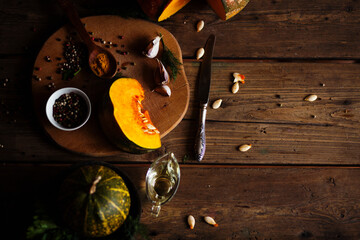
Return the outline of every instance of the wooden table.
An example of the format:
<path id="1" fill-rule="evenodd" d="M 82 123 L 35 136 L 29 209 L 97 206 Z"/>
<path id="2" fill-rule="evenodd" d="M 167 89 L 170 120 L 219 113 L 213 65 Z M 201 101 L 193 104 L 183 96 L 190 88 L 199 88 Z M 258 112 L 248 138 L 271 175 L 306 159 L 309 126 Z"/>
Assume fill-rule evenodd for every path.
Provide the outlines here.
<path id="1" fill-rule="evenodd" d="M 69 165 L 91 159 L 100 160 L 114 164 L 127 173 L 136 185 L 143 202 L 143 213 L 140 221 L 148 227 L 152 239 L 360 239 L 360 8 L 360 1 L 310 0 L 293 1 L 277 0 L 252 0 L 240 14 L 225 22 L 220 20 L 204 1 L 193 1 L 170 19 L 160 23 L 176 37 L 183 51 L 185 71 L 190 84 L 191 96 L 189 108 L 182 122 L 162 140 L 163 146 L 160 150 L 144 155 L 123 154 L 99 159 L 71 153 L 59 147 L 48 138 L 36 119 L 31 101 L 31 73 L 36 56 L 44 41 L 66 21 L 59 7 L 51 1 L 1 1 L 0 42 L 0 147 L 1 214 L 4 222 L 2 236 L 12 236 L 7 239 L 24 239 L 24 230 L 31 219 L 31 207 L 38 192 L 46 192 L 45 183 Z M 203 162 L 199 163 L 185 156 L 191 156 L 197 119 L 196 84 L 200 62 L 195 60 L 195 50 L 202 46 L 211 32 L 217 35 L 210 100 L 223 99 L 222 108 L 215 110 L 209 108 L 207 118 L 207 150 Z M 174 152 L 181 164 L 181 184 L 174 199 L 164 206 L 158 218 L 152 218 L 149 213 L 149 205 L 144 196 L 144 180 L 146 171 L 153 159 L 169 151 Z M 126 8 L 121 2 L 104 0 L 102 7 L 95 1 L 75 1 L 81 16 L 105 14 L 124 14 Z M 233 71 L 246 75 L 246 82 L 235 95 L 230 92 Z M 207 225 L 202 218 L 207 215 L 213 216 L 219 224 L 218 229 Z M 194 231 L 187 228 L 186 217 L 190 214 L 196 217 L 197 222 Z M 239 144 L 252 143 L 252 149 L 244 153 L 238 151 Z M 205 20 L 205 28 L 197 34 L 194 26 L 200 19 Z M 316 94 L 320 98 L 313 103 L 302 100 L 309 94 Z"/>

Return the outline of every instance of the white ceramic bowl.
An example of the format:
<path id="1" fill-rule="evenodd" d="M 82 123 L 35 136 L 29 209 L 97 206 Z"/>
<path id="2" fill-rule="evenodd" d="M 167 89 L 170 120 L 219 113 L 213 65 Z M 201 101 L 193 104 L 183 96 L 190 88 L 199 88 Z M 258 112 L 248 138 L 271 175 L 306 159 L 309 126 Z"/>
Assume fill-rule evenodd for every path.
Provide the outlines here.
<path id="1" fill-rule="evenodd" d="M 46 114 L 48 119 L 53 126 L 59 129 L 66 131 L 72 131 L 80 128 L 87 122 L 90 117 L 91 113 L 91 103 L 88 97 L 84 92 L 79 89 L 70 87 L 66 87 L 58 90 L 53 93 L 49 98 L 46 105 Z M 66 128 L 60 124 L 54 119 L 53 114 L 53 106 L 56 100 L 62 95 L 67 93 L 71 93 L 72 92 L 78 95 L 83 98 L 86 103 L 88 109 L 86 117 L 84 121 L 79 126 L 72 128 Z"/>

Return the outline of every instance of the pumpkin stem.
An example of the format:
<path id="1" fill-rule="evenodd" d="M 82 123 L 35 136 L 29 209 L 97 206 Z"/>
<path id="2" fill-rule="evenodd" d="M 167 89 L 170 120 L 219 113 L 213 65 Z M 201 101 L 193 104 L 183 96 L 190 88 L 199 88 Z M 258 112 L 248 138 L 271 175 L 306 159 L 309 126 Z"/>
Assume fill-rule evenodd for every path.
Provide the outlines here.
<path id="1" fill-rule="evenodd" d="M 100 176 L 98 176 L 94 181 L 90 189 L 89 193 L 92 194 L 96 192 L 96 185 L 98 184 L 102 177 Z"/>

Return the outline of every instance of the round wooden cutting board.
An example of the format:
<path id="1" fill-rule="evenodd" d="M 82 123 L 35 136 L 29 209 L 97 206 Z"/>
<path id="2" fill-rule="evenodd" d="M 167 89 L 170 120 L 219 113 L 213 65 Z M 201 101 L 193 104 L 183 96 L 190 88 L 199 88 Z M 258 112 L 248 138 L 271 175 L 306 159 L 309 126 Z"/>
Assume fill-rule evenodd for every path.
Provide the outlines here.
<path id="1" fill-rule="evenodd" d="M 120 150 L 114 147 L 107 139 L 103 133 L 98 121 L 98 115 L 100 104 L 109 87 L 110 80 L 99 79 L 86 68 L 82 69 L 72 80 L 62 80 L 62 75 L 57 72 L 58 64 L 64 62 L 63 51 L 64 44 L 69 36 L 78 38 L 72 26 L 64 26 L 52 35 L 45 43 L 38 55 L 35 63 L 32 82 L 33 99 L 36 113 L 45 130 L 54 141 L 61 146 L 71 151 L 92 156 L 109 156 L 119 154 Z M 172 93 L 171 97 L 166 97 L 151 91 L 154 85 L 154 73 L 156 66 L 156 60 L 147 58 L 141 53 L 151 40 L 161 33 L 166 45 L 182 63 L 182 55 L 179 45 L 173 35 L 163 28 L 153 23 L 137 19 L 126 19 L 116 16 L 94 16 L 81 19 L 86 29 L 95 38 L 101 38 L 107 42 L 112 42 L 113 46 L 106 49 L 112 52 L 120 63 L 119 68 L 126 62 L 132 62 L 136 65 L 130 64 L 120 71 L 123 76 L 137 79 L 143 86 L 145 93 L 144 108 L 149 111 L 151 119 L 163 137 L 176 127 L 186 113 L 189 102 L 189 85 L 182 65 L 177 80 L 169 82 Z M 92 107 L 92 113 L 88 122 L 80 129 L 69 132 L 60 130 L 52 126 L 45 115 L 45 106 L 48 98 L 55 91 L 64 87 L 75 87 L 81 89 L 89 96 Z M 105 48 L 105 44 L 95 42 Z M 129 52 L 125 55 L 117 52 Z M 45 58 L 50 57 L 50 61 Z"/>

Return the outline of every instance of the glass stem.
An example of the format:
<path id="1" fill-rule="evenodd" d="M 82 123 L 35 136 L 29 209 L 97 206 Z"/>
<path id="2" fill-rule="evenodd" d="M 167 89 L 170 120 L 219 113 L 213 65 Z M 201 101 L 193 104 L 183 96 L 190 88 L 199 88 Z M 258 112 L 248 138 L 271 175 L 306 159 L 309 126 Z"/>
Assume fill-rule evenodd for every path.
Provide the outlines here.
<path id="1" fill-rule="evenodd" d="M 152 205 L 151 211 L 151 215 L 155 217 L 158 217 L 159 214 L 161 209 L 161 205 L 158 203 L 154 203 L 154 205 Z"/>

